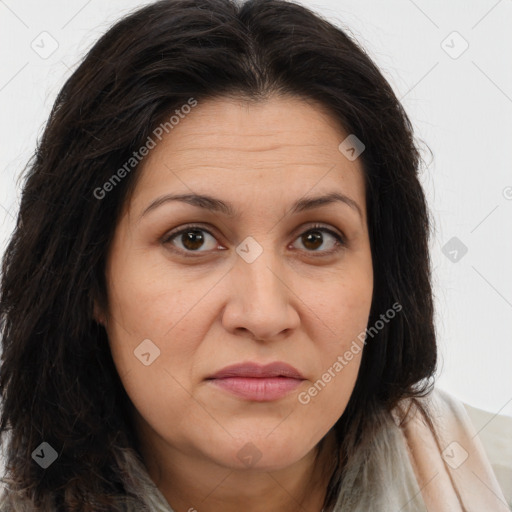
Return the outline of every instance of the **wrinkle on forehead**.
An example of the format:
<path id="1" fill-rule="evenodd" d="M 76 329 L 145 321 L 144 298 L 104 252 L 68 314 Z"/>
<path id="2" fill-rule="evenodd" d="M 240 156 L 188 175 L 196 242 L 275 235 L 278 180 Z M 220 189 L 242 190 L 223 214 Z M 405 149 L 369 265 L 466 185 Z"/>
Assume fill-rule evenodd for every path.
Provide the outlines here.
<path id="1" fill-rule="evenodd" d="M 339 121 L 331 116 L 322 104 L 300 97 L 279 96 L 259 103 L 248 103 L 240 100 L 225 98 L 210 99 L 201 103 L 158 143 L 141 164 L 135 189 L 162 188 L 161 193 L 174 191 L 164 189 L 170 186 L 191 189 L 190 177 L 195 176 L 194 183 L 207 181 L 226 190 L 226 172 L 246 173 L 256 171 L 261 172 L 254 181 L 254 185 L 268 186 L 273 178 L 289 183 L 282 188 L 284 192 L 289 189 L 291 172 L 298 185 L 306 181 L 311 188 L 317 181 L 321 182 L 333 167 L 343 184 L 355 183 L 358 188 L 365 187 L 361 162 L 349 162 L 337 148 L 346 135 L 340 127 Z M 241 183 L 248 184 L 253 175 L 241 175 Z M 364 193 L 358 200 L 362 208 L 366 210 Z M 227 185 L 232 189 L 235 185 L 235 181 L 229 181 Z"/>

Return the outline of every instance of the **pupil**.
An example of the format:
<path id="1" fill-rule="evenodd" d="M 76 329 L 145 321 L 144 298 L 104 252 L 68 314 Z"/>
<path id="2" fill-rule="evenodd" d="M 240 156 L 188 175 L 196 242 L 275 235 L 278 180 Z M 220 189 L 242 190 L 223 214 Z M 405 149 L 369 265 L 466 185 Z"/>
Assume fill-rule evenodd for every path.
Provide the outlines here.
<path id="1" fill-rule="evenodd" d="M 305 247 L 312 249 L 315 249 L 322 245 L 322 235 L 323 234 L 318 231 L 313 231 L 305 235 L 306 241 L 307 242 L 304 242 Z M 314 245 L 311 248 L 310 244 Z"/>
<path id="2" fill-rule="evenodd" d="M 194 250 L 200 248 L 204 240 L 203 236 L 201 232 L 197 230 L 192 230 L 183 234 L 182 238 L 182 242 L 185 247 L 190 250 Z"/>

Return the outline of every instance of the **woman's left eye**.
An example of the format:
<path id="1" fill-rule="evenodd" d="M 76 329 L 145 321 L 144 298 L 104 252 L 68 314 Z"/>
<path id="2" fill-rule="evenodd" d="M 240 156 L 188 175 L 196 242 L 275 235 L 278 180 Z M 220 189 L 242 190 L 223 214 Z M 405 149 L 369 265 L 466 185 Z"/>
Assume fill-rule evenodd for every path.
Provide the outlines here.
<path id="1" fill-rule="evenodd" d="M 193 255 L 190 253 L 205 253 L 220 246 L 214 236 L 207 230 L 203 227 L 194 225 L 167 234 L 162 241 L 163 244 L 169 244 L 173 246 L 186 256 Z M 302 233 L 296 240 L 300 240 L 306 252 L 319 252 L 323 254 L 330 254 L 340 249 L 345 245 L 345 241 L 342 235 L 332 230 L 322 226 L 313 226 Z M 210 242 L 210 247 L 205 250 L 198 250 L 206 247 Z M 331 240 L 326 242 L 325 235 Z M 324 249 L 327 244 L 328 248 Z"/>
<path id="2" fill-rule="evenodd" d="M 303 246 L 309 250 L 306 252 L 320 252 L 326 254 L 330 254 L 339 250 L 345 246 L 345 241 L 343 236 L 330 229 L 320 226 L 314 226 L 300 235 L 297 240 L 301 240 Z M 331 247 L 326 250 L 318 250 L 319 247 L 325 246 L 325 242 L 324 237 L 326 233 L 331 238 L 331 242 L 326 244 Z"/>

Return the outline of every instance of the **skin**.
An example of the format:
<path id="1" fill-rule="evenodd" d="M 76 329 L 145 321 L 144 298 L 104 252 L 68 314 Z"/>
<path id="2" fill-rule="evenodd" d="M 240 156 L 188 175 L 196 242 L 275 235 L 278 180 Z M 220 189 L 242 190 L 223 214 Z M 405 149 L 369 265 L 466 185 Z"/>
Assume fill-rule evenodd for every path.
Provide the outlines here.
<path id="1" fill-rule="evenodd" d="M 357 379 L 362 352 L 358 353 L 308 404 L 299 403 L 298 394 L 309 389 L 367 327 L 373 289 L 373 271 L 367 224 L 363 170 L 359 160 L 349 161 L 337 148 L 347 134 L 319 104 L 296 97 L 273 96 L 255 105 L 228 97 L 202 102 L 152 149 L 143 162 L 142 173 L 118 223 L 107 261 L 108 311 L 96 307 L 95 317 L 106 326 L 115 366 L 134 407 L 134 423 L 149 474 L 175 511 L 221 512 L 243 511 L 254 512 L 321 511 L 329 475 L 327 468 L 334 449 L 332 427 L 344 411 Z M 284 398 L 268 402 L 256 402 L 237 397 L 204 379 L 230 364 L 249 361 L 261 363 L 284 361 L 298 369 L 306 379 Z M 140 217 L 152 200 L 169 193 L 209 194 L 233 205 L 234 218 L 178 201 L 166 202 Z M 289 212 L 293 201 L 332 192 L 342 193 L 355 201 L 361 212 L 340 201 L 297 213 Z M 192 223 L 201 225 L 203 240 L 190 243 L 181 235 L 165 240 L 170 231 Z M 250 264 L 235 251 L 248 235 L 254 238 L 263 252 Z M 147 338 L 159 348 L 161 354 L 146 367 L 133 352 Z M 319 243 L 306 238 L 315 222 L 344 236 L 344 247 L 331 234 L 321 231 Z M 253 456 L 250 464 L 237 456 L 241 449 Z M 323 438 L 325 450 L 315 459 Z"/>

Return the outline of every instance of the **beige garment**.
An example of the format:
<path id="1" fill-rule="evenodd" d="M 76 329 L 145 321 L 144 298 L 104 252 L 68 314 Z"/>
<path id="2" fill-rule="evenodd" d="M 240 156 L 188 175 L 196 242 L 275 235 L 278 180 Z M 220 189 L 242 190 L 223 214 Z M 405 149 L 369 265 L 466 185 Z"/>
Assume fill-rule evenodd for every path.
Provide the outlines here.
<path id="1" fill-rule="evenodd" d="M 464 407 L 473 425 L 478 432 L 478 435 L 483 445 L 494 472 L 509 506 L 512 511 L 512 416 L 492 413 L 469 405 L 464 402 Z"/>
<path id="2" fill-rule="evenodd" d="M 436 390 L 424 401 L 435 427 L 434 435 L 419 410 L 402 428 L 412 465 L 428 511 L 433 512 L 511 512 L 493 472 L 482 445 L 463 405 L 444 391 Z"/>

